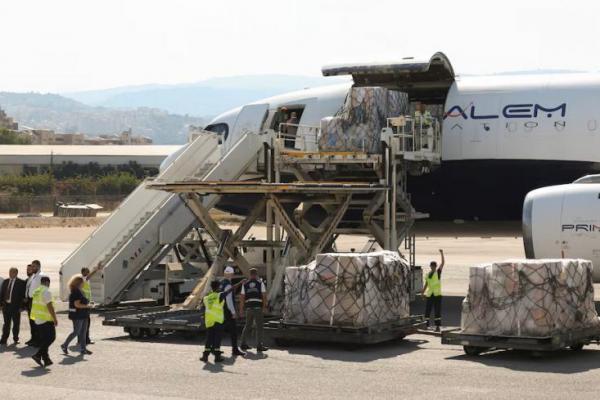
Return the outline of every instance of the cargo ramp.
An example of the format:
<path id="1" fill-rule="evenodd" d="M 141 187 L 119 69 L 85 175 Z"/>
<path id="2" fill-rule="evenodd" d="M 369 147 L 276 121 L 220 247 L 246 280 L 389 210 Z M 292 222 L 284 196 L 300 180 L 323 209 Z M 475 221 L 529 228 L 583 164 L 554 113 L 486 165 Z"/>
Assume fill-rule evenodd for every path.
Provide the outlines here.
<path id="1" fill-rule="evenodd" d="M 121 300 L 130 284 L 151 264 L 159 262 L 177 242 L 183 238 L 194 226 L 196 219 L 178 195 L 158 190 L 148 189 L 146 181 L 130 194 L 105 222 L 96 229 L 62 264 L 60 272 L 60 286 L 62 300 L 68 300 L 68 279 L 85 266 L 92 268 L 99 264 L 103 266 L 102 271 L 94 275 L 90 281 L 93 301 L 100 304 L 112 304 Z M 239 179 L 255 163 L 262 148 L 262 139 L 258 134 L 245 133 L 228 152 L 219 158 L 220 150 L 217 136 L 207 131 L 181 150 L 160 173 L 154 181 L 197 179 L 214 181 L 225 180 L 230 181 Z M 218 202 L 219 195 L 204 196 L 203 203 L 208 210 Z"/>

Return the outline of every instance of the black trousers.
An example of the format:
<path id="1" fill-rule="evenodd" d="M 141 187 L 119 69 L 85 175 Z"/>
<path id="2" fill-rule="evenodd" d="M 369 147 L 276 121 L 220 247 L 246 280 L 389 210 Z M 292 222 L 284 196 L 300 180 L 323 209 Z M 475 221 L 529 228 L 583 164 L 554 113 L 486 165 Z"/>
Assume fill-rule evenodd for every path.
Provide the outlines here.
<path id="1" fill-rule="evenodd" d="M 56 337 L 55 327 L 53 322 L 48 322 L 36 326 L 36 334 L 38 337 L 38 350 L 36 354 L 38 356 L 40 356 L 44 359 L 49 359 L 48 350 L 52 343 L 55 341 Z"/>
<path id="2" fill-rule="evenodd" d="M 6 342 L 9 336 L 12 324 L 12 328 L 13 338 L 16 342 L 19 338 L 20 327 L 20 323 L 21 315 L 20 306 L 16 304 L 6 304 L 3 309 L 3 313 L 4 323 L 2 331 L 2 336 L 0 339 L 1 342 Z"/>
<path id="3" fill-rule="evenodd" d="M 236 319 L 232 318 L 230 313 L 226 312 L 225 314 L 224 327 L 223 325 L 224 330 L 228 332 L 230 336 L 231 346 L 234 350 L 238 348 L 237 332 L 237 328 Z"/>
<path id="4" fill-rule="evenodd" d="M 221 353 L 220 348 L 221 341 L 223 328 L 223 325 L 217 323 L 211 327 L 206 329 L 206 341 L 205 348 L 204 352 L 211 352 L 214 354 Z"/>
<path id="5" fill-rule="evenodd" d="M 30 332 L 31 336 L 30 341 L 36 344 L 38 343 L 37 330 L 37 326 L 34 321 L 30 319 L 32 304 L 32 299 L 28 299 L 27 305 L 28 313 L 28 319 L 30 327 Z"/>
<path id="6" fill-rule="evenodd" d="M 425 319 L 429 322 L 430 316 L 433 308 L 434 314 L 434 320 L 437 327 L 441 326 L 441 316 L 442 296 L 437 296 L 431 295 L 429 298 L 428 296 L 426 302 L 425 315 Z"/>
<path id="7" fill-rule="evenodd" d="M 87 328 L 86 337 L 87 343 L 85 344 L 90 344 L 91 340 L 90 339 L 90 333 L 89 335 L 91 323 L 91 318 L 92 317 L 88 316 L 87 321 Z"/>

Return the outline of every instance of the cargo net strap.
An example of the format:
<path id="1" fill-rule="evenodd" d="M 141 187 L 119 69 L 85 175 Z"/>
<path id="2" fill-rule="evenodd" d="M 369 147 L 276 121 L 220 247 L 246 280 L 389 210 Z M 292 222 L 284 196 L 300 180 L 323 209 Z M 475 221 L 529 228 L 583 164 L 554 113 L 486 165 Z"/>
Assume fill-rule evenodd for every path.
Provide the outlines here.
<path id="1" fill-rule="evenodd" d="M 400 257 L 388 258 L 380 256 L 362 256 L 354 257 L 348 256 L 320 255 L 315 262 L 303 267 L 291 267 L 286 269 L 283 317 L 285 321 L 304 324 L 317 324 L 321 325 L 363 327 L 409 317 L 409 283 L 410 271 L 408 266 Z"/>
<path id="2" fill-rule="evenodd" d="M 594 303 L 594 292 L 592 282 L 592 267 L 590 262 L 578 260 L 553 260 L 545 262 L 501 263 L 471 269 L 468 295 L 463 304 L 461 325 L 464 333 L 477 333 L 524 336 L 547 336 L 559 331 L 597 326 L 599 322 Z"/>
<path id="3" fill-rule="evenodd" d="M 364 151 L 370 153 L 379 152 L 381 147 L 380 138 L 381 129 L 386 126 L 387 118 L 408 114 L 409 108 L 408 94 L 402 92 L 389 90 L 381 87 L 358 87 L 350 90 L 341 109 L 332 117 L 324 118 L 321 122 L 321 135 L 319 139 L 319 149 L 323 151 Z"/>

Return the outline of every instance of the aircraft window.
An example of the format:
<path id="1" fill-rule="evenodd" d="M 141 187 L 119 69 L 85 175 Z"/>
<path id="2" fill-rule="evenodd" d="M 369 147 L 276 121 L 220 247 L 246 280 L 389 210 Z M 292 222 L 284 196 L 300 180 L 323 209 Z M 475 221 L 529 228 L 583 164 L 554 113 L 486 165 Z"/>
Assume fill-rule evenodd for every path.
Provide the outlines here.
<path id="1" fill-rule="evenodd" d="M 228 125 L 225 123 L 217 123 L 219 124 L 214 124 L 206 126 L 205 130 L 216 133 L 219 135 L 219 144 L 221 144 L 227 139 L 229 131 Z"/>

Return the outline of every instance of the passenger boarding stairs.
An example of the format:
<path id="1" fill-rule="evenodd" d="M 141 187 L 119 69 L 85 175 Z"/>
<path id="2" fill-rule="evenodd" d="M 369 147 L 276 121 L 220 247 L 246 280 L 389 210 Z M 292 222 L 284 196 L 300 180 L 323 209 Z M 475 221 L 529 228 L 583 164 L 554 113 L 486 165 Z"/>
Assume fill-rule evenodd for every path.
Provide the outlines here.
<path id="1" fill-rule="evenodd" d="M 90 282 L 93 301 L 100 304 L 110 304 L 120 301 L 125 290 L 140 273 L 153 262 L 157 262 L 165 256 L 172 246 L 184 237 L 196 223 L 196 219 L 178 195 L 147 188 L 145 182 L 132 192 L 104 223 L 100 226 L 62 263 L 60 274 L 61 297 L 65 301 L 68 297 L 67 281 L 85 265 L 91 269 L 101 263 L 103 270 L 93 276 Z M 255 163 L 262 148 L 261 136 L 246 132 L 226 154 L 219 158 L 220 152 L 217 135 L 206 132 L 184 148 L 159 174 L 155 181 L 195 179 L 210 180 L 237 180 Z M 209 209 L 218 202 L 218 195 L 204 197 L 204 205 Z"/>

